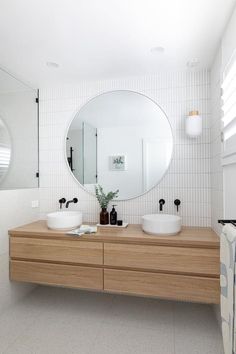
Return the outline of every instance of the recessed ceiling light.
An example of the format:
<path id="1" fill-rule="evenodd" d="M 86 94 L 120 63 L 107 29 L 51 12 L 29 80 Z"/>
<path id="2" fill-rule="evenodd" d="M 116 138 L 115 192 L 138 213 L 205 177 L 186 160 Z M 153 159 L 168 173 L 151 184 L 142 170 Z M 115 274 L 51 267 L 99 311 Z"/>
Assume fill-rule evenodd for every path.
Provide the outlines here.
<path id="1" fill-rule="evenodd" d="M 59 64 L 55 62 L 46 62 L 46 65 L 50 68 L 58 68 L 59 66 Z"/>
<path id="2" fill-rule="evenodd" d="M 191 60 L 187 62 L 187 66 L 190 68 L 197 67 L 199 65 L 200 61 L 198 58 L 195 58 L 191 59 Z"/>
<path id="3" fill-rule="evenodd" d="M 165 51 L 164 47 L 158 46 L 157 47 L 153 47 L 150 49 L 151 53 L 155 54 L 156 53 L 163 53 Z"/>

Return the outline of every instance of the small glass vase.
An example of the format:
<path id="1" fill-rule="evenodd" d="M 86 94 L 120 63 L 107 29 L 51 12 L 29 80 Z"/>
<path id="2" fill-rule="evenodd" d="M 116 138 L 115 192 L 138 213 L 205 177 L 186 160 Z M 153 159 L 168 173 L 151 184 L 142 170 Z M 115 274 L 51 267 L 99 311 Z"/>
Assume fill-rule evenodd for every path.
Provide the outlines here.
<path id="1" fill-rule="evenodd" d="M 107 210 L 107 208 L 102 208 L 101 212 L 100 213 L 100 223 L 101 225 L 105 225 L 109 224 L 109 214 Z"/>

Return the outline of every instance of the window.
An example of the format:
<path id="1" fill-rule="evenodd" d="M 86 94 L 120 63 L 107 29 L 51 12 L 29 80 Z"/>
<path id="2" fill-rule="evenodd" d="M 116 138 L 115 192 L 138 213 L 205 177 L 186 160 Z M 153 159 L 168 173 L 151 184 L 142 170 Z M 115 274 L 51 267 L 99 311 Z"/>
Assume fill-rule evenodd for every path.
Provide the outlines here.
<path id="1" fill-rule="evenodd" d="M 2 144 L 0 144 L 0 181 L 5 174 L 7 172 L 10 160 L 10 156 L 11 152 L 10 153 L 10 148 L 5 146 Z"/>
<path id="2" fill-rule="evenodd" d="M 223 122 L 223 150 L 222 159 L 223 165 L 231 164 L 232 163 L 236 163 L 236 51 L 235 51 L 228 64 L 223 74 L 222 93 L 222 100 L 223 106 L 222 105 L 223 116 L 222 118 Z"/>

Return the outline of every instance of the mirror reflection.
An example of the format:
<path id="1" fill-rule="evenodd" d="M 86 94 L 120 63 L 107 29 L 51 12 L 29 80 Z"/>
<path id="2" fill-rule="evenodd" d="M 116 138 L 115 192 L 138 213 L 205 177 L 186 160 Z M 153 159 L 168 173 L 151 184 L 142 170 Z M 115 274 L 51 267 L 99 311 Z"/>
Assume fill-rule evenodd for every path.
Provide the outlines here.
<path id="1" fill-rule="evenodd" d="M 168 168 L 171 158 L 173 146 L 172 131 L 168 120 L 164 112 L 155 102 L 143 95 L 130 91 L 123 90 L 104 93 L 89 101 L 76 115 L 69 128 L 66 141 L 66 150 L 67 160 L 70 170 L 79 183 L 92 193 L 96 184 L 102 185 L 105 191 L 119 190 L 119 199 L 127 199 L 141 195 L 155 186 L 161 179 Z"/>
<path id="2" fill-rule="evenodd" d="M 3 181 L 4 177 L 5 177 L 9 167 L 11 155 L 11 142 L 9 132 L 3 120 L 0 117 L 0 182 Z"/>
<path id="3" fill-rule="evenodd" d="M 37 90 L 32 89 L 0 68 L 0 190 L 22 189 L 29 188 L 34 188 L 38 187 L 38 179 L 37 175 L 38 169 L 38 105 L 36 101 L 37 95 Z"/>

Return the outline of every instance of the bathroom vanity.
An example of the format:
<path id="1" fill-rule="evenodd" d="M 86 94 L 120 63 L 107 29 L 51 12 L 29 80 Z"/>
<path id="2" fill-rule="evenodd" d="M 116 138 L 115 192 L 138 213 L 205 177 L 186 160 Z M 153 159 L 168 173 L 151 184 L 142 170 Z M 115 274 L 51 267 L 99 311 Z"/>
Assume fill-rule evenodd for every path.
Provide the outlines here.
<path id="1" fill-rule="evenodd" d="M 220 272 L 219 237 L 209 228 L 183 228 L 180 234 L 173 236 L 154 236 L 143 233 L 140 225 L 129 225 L 127 229 L 98 229 L 97 234 L 78 236 L 67 235 L 65 232 L 48 229 L 45 221 L 39 221 L 10 230 L 10 279 L 16 281 L 102 291 L 112 293 L 157 297 L 168 299 L 207 303 L 219 303 L 220 297 L 220 281 L 219 276 Z"/>

